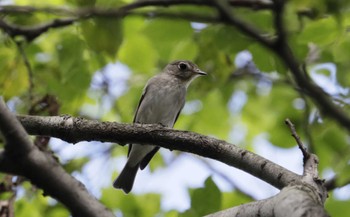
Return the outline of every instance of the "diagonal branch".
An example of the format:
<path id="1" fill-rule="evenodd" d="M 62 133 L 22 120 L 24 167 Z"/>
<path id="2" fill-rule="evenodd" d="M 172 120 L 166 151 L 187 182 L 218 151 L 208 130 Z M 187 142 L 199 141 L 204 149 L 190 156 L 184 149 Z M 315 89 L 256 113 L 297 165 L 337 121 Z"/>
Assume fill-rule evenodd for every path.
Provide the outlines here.
<path id="1" fill-rule="evenodd" d="M 289 46 L 287 41 L 285 28 L 283 23 L 283 19 L 284 9 L 285 0 L 274 0 L 274 11 L 275 27 L 278 34 L 278 38 L 273 46 L 266 46 L 271 50 L 276 53 L 290 70 L 295 80 L 298 85 L 313 101 L 318 107 L 323 114 L 337 121 L 341 125 L 350 131 L 350 117 L 339 107 L 333 103 L 330 96 L 326 93 L 308 77 L 306 72 L 302 68 L 300 63 L 294 55 L 292 50 Z"/>
<path id="2" fill-rule="evenodd" d="M 3 135 L 6 142 L 5 151 L 0 152 L 0 168 L 2 172 L 8 172 L 26 177 L 34 184 L 44 190 L 44 194 L 52 196 L 65 205 L 71 212 L 73 216 L 79 216 L 94 217 L 96 216 L 111 217 L 115 216 L 93 197 L 88 192 L 82 184 L 67 173 L 64 170 L 53 157 L 50 153 L 40 151 L 31 141 L 28 135 L 21 124 L 11 112 L 7 109 L 3 100 L 0 100 L 0 131 Z"/>
<path id="3" fill-rule="evenodd" d="M 59 138 L 69 142 L 90 141 L 96 140 L 104 142 L 111 142 L 123 144 L 129 143 L 146 144 L 154 144 L 172 150 L 178 150 L 192 153 L 220 161 L 226 164 L 243 170 L 255 176 L 280 189 L 291 183 L 298 182 L 302 177 L 266 159 L 246 150 L 242 149 L 235 145 L 210 137 L 191 132 L 175 130 L 152 124 L 125 124 L 109 122 L 102 122 L 66 116 L 51 116 L 47 117 L 35 116 L 18 116 L 18 118 L 29 134 L 34 135 L 42 135 Z"/>
<path id="4" fill-rule="evenodd" d="M 233 15 L 232 11 L 231 13 L 231 8 L 226 0 L 210 0 L 215 6 L 218 10 L 222 17 L 222 21 L 225 23 L 232 25 L 236 27 L 245 34 L 255 39 L 263 45 L 269 47 L 273 45 L 273 41 L 269 40 L 268 38 L 264 37 L 262 32 L 258 29 Z"/>

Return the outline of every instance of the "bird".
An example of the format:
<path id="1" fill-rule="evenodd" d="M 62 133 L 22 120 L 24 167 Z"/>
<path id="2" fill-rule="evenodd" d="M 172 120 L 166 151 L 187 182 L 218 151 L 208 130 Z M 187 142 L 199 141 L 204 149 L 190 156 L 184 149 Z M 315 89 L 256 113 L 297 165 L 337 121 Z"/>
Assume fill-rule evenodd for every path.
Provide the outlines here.
<path id="1" fill-rule="evenodd" d="M 177 120 L 180 113 L 185 104 L 187 89 L 191 82 L 197 77 L 207 75 L 207 73 L 199 69 L 198 66 L 190 61 L 184 60 L 178 60 L 170 63 L 162 70 L 162 72 L 149 79 L 145 86 L 134 117 L 133 123 L 150 124 L 160 124 L 163 126 L 172 128 Z M 126 164 L 118 176 L 113 183 L 113 187 L 117 189 L 122 189 L 127 195 L 132 189 L 135 178 L 139 168 L 142 170 L 146 167 L 159 148 L 158 146 L 151 145 L 129 144 L 128 156 Z"/>

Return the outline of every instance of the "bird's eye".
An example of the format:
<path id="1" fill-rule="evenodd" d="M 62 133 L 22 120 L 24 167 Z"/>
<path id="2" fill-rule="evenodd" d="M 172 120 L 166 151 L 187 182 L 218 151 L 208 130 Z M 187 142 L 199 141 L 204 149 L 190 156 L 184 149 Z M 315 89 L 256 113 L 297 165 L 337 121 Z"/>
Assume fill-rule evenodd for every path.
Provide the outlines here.
<path id="1" fill-rule="evenodd" d="M 185 63 L 181 62 L 180 64 L 179 62 L 178 68 L 183 71 L 187 69 L 187 65 Z"/>

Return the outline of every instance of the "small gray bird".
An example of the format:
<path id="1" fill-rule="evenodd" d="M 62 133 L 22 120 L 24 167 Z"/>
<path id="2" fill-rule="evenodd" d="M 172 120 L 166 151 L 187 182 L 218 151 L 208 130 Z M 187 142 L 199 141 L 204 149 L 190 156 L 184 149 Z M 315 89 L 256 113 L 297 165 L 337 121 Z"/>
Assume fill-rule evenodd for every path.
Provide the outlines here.
<path id="1" fill-rule="evenodd" d="M 173 127 L 185 103 L 187 89 L 190 83 L 197 77 L 202 75 L 206 75 L 206 73 L 200 70 L 197 65 L 189 61 L 174 61 L 166 66 L 161 73 L 151 78 L 147 83 L 143 91 L 134 119 L 133 123 L 145 123 L 149 124 L 156 123 L 168 127 Z M 131 191 L 138 168 L 144 169 L 150 161 L 154 155 L 160 148 L 156 146 L 150 145 L 129 144 L 128 160 L 124 168 L 113 184 L 114 188 L 122 189 L 125 193 L 129 193 Z"/>

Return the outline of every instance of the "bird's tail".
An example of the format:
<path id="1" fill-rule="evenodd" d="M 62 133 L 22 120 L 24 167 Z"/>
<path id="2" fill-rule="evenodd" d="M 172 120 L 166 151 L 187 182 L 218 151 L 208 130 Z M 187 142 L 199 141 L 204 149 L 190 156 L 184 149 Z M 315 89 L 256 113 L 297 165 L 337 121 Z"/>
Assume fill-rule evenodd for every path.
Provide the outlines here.
<path id="1" fill-rule="evenodd" d="M 126 194 L 130 192 L 133 186 L 133 184 L 139 167 L 138 163 L 137 165 L 132 167 L 133 166 L 128 165 L 128 163 L 127 163 L 120 174 L 119 175 L 116 179 L 113 184 L 113 187 L 118 189 L 122 189 Z"/>

